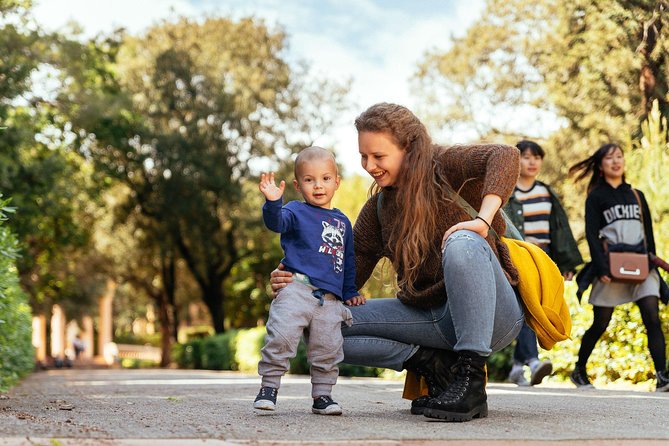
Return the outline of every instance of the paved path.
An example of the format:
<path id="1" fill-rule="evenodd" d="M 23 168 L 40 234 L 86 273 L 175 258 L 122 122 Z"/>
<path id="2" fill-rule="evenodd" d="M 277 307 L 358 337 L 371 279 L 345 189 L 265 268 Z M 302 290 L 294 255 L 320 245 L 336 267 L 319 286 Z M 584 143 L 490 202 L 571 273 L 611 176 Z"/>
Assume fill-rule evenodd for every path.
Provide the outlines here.
<path id="1" fill-rule="evenodd" d="M 519 388 L 510 384 L 492 384 L 488 386 L 489 418 L 465 423 L 445 423 L 410 414 L 408 401 L 400 399 L 402 383 L 377 379 L 340 378 L 333 395 L 344 407 L 344 415 L 337 418 L 310 414 L 309 377 L 289 376 L 284 379 L 277 412 L 257 413 L 250 406 L 259 386 L 259 377 L 229 372 L 166 370 L 60 370 L 33 374 L 0 401 L 0 445 L 132 445 L 169 446 L 185 444 L 204 445 L 300 445 L 421 446 L 447 443 L 452 446 L 540 444 L 546 446 L 574 444 L 628 446 L 669 444 L 669 394 L 623 390 L 577 390 L 572 387 L 546 384 L 533 388 Z"/>

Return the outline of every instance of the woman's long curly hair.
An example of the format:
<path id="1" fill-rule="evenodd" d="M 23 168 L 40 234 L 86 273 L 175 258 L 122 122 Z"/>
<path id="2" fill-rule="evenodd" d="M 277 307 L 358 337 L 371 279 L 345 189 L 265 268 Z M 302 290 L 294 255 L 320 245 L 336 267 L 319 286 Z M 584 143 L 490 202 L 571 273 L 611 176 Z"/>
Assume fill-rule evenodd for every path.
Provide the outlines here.
<path id="1" fill-rule="evenodd" d="M 447 200 L 448 181 L 439 170 L 435 168 L 435 152 L 439 147 L 433 145 L 427 129 L 409 109 L 400 105 L 387 103 L 380 103 L 372 106 L 355 119 L 355 125 L 358 133 L 365 132 L 385 133 L 390 136 L 400 149 L 406 152 L 395 184 L 399 213 L 399 222 L 390 235 L 389 247 L 393 255 L 393 265 L 400 279 L 397 283 L 411 293 L 415 292 L 414 285 L 422 262 L 426 259 L 430 250 L 438 250 L 435 239 L 441 240 L 442 234 L 437 231 L 439 218 L 444 217 L 437 214 L 438 204 Z M 378 192 L 380 188 L 374 183 L 370 193 Z"/>
<path id="2" fill-rule="evenodd" d="M 623 150 L 618 144 L 613 143 L 609 143 L 601 146 L 589 157 L 571 166 L 568 173 L 571 176 L 576 175 L 575 181 L 578 182 L 590 175 L 590 179 L 588 184 L 587 193 L 589 193 L 596 187 L 605 181 L 601 168 L 602 161 L 605 156 L 617 149 Z M 625 182 L 625 177 L 623 173 L 622 181 Z"/>

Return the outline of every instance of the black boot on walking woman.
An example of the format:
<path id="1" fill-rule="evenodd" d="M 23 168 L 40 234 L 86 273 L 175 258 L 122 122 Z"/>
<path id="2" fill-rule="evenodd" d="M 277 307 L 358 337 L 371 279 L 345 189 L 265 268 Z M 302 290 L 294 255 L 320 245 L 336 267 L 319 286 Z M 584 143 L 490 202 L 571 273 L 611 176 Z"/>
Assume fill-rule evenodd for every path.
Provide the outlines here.
<path id="1" fill-rule="evenodd" d="M 441 419 L 448 421 L 469 421 L 473 419 L 486 417 L 488 413 L 487 402 L 487 396 L 485 390 L 486 381 L 485 358 L 473 352 L 463 351 L 453 367 L 454 376 L 453 381 L 439 396 L 430 400 L 424 412 L 425 417 Z"/>

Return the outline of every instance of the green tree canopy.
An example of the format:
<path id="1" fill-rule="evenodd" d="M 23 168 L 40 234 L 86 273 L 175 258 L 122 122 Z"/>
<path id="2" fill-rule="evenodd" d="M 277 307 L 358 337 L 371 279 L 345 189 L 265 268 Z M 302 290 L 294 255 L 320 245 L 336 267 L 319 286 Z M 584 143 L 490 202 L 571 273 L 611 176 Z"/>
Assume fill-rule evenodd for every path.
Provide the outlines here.
<path id="1" fill-rule="evenodd" d="M 617 0 L 608 2 L 594 2 L 587 0 L 510 0 L 489 0 L 481 19 L 468 29 L 464 37 L 452 39 L 452 46 L 446 51 L 433 51 L 425 56 L 416 76 L 417 86 L 427 100 L 427 110 L 436 123 L 475 129 L 480 137 L 499 135 L 515 138 L 519 136 L 547 137 L 546 126 L 555 127 L 555 116 L 562 122 L 562 131 L 554 137 L 562 146 L 578 145 L 580 154 L 605 140 L 626 141 L 630 133 L 640 136 L 640 125 L 649 111 L 651 102 L 656 99 L 664 116 L 668 113 L 667 101 L 669 66 L 666 56 L 669 46 L 669 32 L 666 26 L 669 2 Z"/>
<path id="2" fill-rule="evenodd" d="M 251 19 L 234 20 L 215 18 L 198 21 L 183 19 L 154 26 L 143 36 L 117 35 L 64 51 L 61 56 L 69 62 L 64 84 L 69 86 L 59 98 L 62 113 L 70 119 L 78 135 L 82 153 L 92 159 L 100 172 L 127 185 L 131 189 L 127 209 L 137 208 L 146 217 L 161 223 L 153 226 L 159 233 L 151 239 L 173 244 L 185 261 L 199 286 L 217 331 L 224 331 L 224 282 L 238 261 L 251 253 L 247 239 L 260 222 L 258 209 L 248 207 L 243 194 L 244 180 L 253 175 L 252 162 L 278 165 L 289 160 L 291 152 L 309 143 L 310 137 L 323 131 L 331 122 L 342 101 L 343 88 L 329 83 L 307 83 L 303 73 L 290 67 L 283 58 L 285 35 L 281 30 L 270 30 L 262 22 Z M 77 69 L 78 60 L 88 60 L 88 70 Z"/>
<path id="3" fill-rule="evenodd" d="M 57 37 L 42 33 L 29 16 L 30 1 L 2 1 L 0 5 L 0 52 L 3 56 L 0 60 L 0 126 L 4 127 L 0 139 L 0 192 L 13 197 L 13 205 L 18 209 L 16 217 L 8 223 L 19 238 L 21 255 L 17 262 L 23 288 L 28 292 L 34 307 L 47 306 L 56 301 L 74 300 L 78 303 L 70 308 L 74 310 L 83 310 L 90 299 L 89 291 L 77 277 L 80 264 L 90 240 L 91 197 L 96 197 L 96 188 L 90 179 L 91 169 L 75 152 L 68 150 L 69 141 L 63 123 L 57 121 L 51 101 L 39 96 L 40 88 L 34 88 L 33 77 L 40 69 L 53 65 L 50 55 L 51 49 L 62 42 Z M 69 314 L 75 317 L 76 311 Z"/>

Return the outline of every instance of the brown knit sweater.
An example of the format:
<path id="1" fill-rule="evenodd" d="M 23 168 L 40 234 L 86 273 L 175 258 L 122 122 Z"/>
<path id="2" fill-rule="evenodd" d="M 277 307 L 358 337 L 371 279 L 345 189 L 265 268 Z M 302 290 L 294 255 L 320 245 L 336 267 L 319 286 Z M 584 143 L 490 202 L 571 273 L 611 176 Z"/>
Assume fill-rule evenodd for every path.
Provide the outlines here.
<path id="1" fill-rule="evenodd" d="M 451 185 L 473 208 L 479 210 L 484 195 L 493 194 L 500 196 L 504 204 L 512 192 L 519 174 L 519 151 L 512 146 L 487 144 L 436 148 L 435 153 L 435 168 L 443 169 Z M 382 196 L 381 223 L 377 216 L 377 194 L 370 198 L 363 207 L 354 226 L 354 240 L 356 264 L 356 287 L 361 288 L 371 275 L 375 266 L 382 257 L 387 257 L 392 261 L 392 255 L 388 245 L 389 236 L 401 212 L 410 212 L 410 206 L 397 204 L 396 191 L 392 188 L 385 188 Z M 442 238 L 441 234 L 434 242 L 435 249 L 425 255 L 425 259 L 414 287 L 417 291 L 412 295 L 404 289 L 399 290 L 397 297 L 404 303 L 424 308 L 434 307 L 445 302 L 447 298 L 445 288 L 440 253 Z M 450 202 L 439 206 L 438 213 L 443 216 L 438 232 L 443 235 L 447 229 L 459 222 L 471 220 L 469 214 L 456 203 Z M 518 274 L 510 259 L 508 248 L 490 232 L 487 239 L 512 285 L 517 284 Z M 498 234 L 504 234 L 506 225 L 498 212 L 491 225 Z"/>

